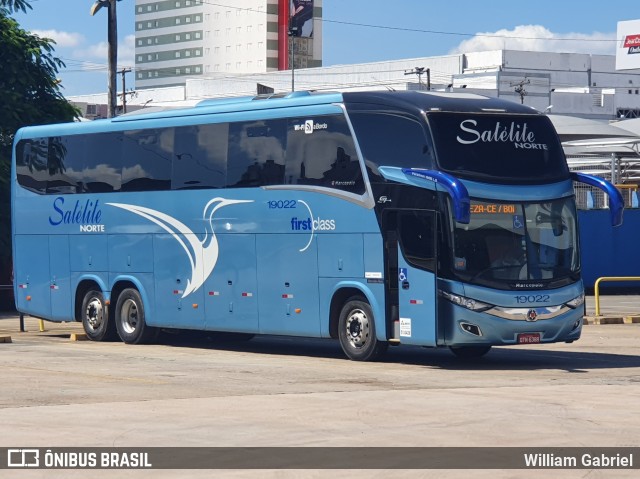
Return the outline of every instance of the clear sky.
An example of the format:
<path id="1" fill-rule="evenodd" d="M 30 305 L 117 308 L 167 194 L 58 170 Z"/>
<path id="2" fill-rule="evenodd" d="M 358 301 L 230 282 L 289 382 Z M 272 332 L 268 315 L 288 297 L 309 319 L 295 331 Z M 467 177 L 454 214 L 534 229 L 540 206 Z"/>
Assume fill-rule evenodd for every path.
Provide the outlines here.
<path id="1" fill-rule="evenodd" d="M 478 51 L 504 48 L 538 51 L 614 54 L 617 21 L 640 19 L 640 9 L 630 0 L 532 0 L 528 1 L 486 0 L 323 0 L 323 62 L 324 66 L 444 55 L 466 51 Z M 14 15 L 23 28 L 56 40 L 55 55 L 67 63 L 60 76 L 65 96 L 107 91 L 107 15 L 104 9 L 91 18 L 89 11 L 95 0 L 29 0 L 33 8 L 25 14 L 19 13 Z M 134 0 L 121 0 L 118 4 L 119 67 L 134 67 Z M 243 0 L 203 0 L 208 2 L 242 8 Z M 133 87 L 134 75 L 127 74 L 127 89 Z"/>

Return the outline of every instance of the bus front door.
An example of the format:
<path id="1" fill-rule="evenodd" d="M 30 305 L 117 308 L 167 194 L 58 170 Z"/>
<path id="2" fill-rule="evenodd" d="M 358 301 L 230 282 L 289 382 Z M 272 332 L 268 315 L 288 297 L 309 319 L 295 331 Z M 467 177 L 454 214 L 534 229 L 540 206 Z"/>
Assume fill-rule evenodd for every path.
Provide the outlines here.
<path id="1" fill-rule="evenodd" d="M 399 339 L 402 344 L 413 344 L 425 346 L 436 346 L 437 334 L 436 312 L 437 308 L 436 269 L 437 221 L 436 212 L 429 210 L 400 210 L 397 214 L 397 231 L 398 245 L 397 250 L 398 260 L 397 264 L 398 286 Z"/>

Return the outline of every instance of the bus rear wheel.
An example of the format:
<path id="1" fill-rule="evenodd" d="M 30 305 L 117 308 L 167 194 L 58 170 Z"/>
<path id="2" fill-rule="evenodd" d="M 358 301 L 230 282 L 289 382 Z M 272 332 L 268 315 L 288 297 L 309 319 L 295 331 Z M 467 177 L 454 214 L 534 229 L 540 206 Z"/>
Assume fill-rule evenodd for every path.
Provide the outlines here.
<path id="1" fill-rule="evenodd" d="M 102 292 L 93 289 L 86 292 L 84 296 L 81 308 L 81 319 L 84 330 L 88 338 L 94 341 L 99 341 L 112 339 L 115 337 L 116 329 L 112 321 L 110 321 L 106 306 Z"/>
<path id="2" fill-rule="evenodd" d="M 377 359 L 386 351 L 388 344 L 387 342 L 377 340 L 376 335 L 374 317 L 371 307 L 363 297 L 353 297 L 348 300 L 343 307 L 339 316 L 338 331 L 339 342 L 344 352 L 350 359 L 360 361 L 369 361 Z"/>
<path id="3" fill-rule="evenodd" d="M 462 347 L 450 347 L 450 350 L 458 357 L 462 359 L 468 359 L 479 358 L 487 354 L 491 350 L 491 346 L 466 346 Z"/>
<path id="4" fill-rule="evenodd" d="M 122 291 L 118 298 L 116 306 L 115 316 L 117 332 L 124 343 L 131 344 L 137 344 L 150 342 L 156 336 L 157 332 L 156 328 L 148 326 L 145 321 L 145 312 L 143 302 L 140 294 L 135 288 L 129 288 Z"/>

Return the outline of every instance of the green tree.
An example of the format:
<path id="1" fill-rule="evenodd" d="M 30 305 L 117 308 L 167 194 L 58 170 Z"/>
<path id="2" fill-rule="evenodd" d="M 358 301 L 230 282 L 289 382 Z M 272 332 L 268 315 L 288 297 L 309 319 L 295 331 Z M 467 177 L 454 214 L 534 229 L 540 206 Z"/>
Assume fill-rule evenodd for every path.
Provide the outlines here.
<path id="1" fill-rule="evenodd" d="M 8 12 L 14 12 L 20 10 L 24 12 L 28 9 L 32 8 L 27 0 L 0 0 L 0 9 L 4 9 Z"/>
<path id="2" fill-rule="evenodd" d="M 0 77 L 0 244 L 0 283 L 4 284 L 7 280 L 7 269 L 11 255 L 10 238 L 9 185 L 11 150 L 16 131 L 23 126 L 72 121 L 80 113 L 62 95 L 56 77 L 59 69 L 65 66 L 63 62 L 54 56 L 54 40 L 40 37 L 22 29 L 16 20 L 10 14 L 20 11 L 24 12 L 32 8 L 28 0 L 0 0 L 0 63 L 2 70 Z"/>

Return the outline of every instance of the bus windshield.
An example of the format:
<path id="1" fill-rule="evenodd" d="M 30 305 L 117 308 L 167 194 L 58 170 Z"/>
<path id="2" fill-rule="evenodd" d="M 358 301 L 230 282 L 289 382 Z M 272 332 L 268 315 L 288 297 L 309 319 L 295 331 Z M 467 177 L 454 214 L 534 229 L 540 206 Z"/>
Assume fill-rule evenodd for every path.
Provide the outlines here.
<path id="1" fill-rule="evenodd" d="M 492 183 L 542 184 L 569 180 L 569 173 L 560 142 L 548 118 L 542 115 L 519 115 L 464 113 L 430 113 L 428 118 L 437 148 L 437 161 L 441 170 L 460 178 Z"/>
<path id="2" fill-rule="evenodd" d="M 576 226 L 576 214 L 572 197 L 548 202 L 531 203 L 471 201 L 471 220 L 469 224 L 455 223 L 453 270 L 460 280 L 490 287 L 509 289 L 516 283 L 526 284 L 537 283 L 545 286 L 564 285 L 580 268 Z"/>

